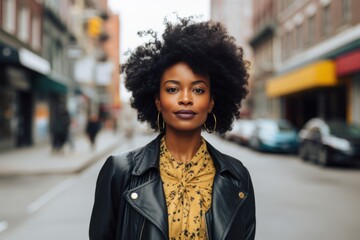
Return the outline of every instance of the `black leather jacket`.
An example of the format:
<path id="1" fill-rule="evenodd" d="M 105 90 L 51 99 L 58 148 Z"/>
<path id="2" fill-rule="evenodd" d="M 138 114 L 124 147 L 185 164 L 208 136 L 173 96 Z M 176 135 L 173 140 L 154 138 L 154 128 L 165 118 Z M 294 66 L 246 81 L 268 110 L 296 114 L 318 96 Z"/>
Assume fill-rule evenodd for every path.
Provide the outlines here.
<path id="1" fill-rule="evenodd" d="M 159 240 L 168 239 L 168 225 L 167 210 L 162 183 L 159 172 L 159 147 L 161 134 L 156 139 L 143 147 L 120 156 L 112 156 L 107 159 L 99 174 L 96 186 L 95 199 L 90 224 L 89 235 L 91 240 L 129 240 L 144 239 Z M 255 202 L 253 188 L 249 173 L 239 160 L 223 154 L 207 143 L 207 148 L 213 159 L 216 170 L 213 186 L 212 206 L 205 215 L 209 240 L 220 240 L 224 239 L 231 240 L 249 240 L 255 238 Z"/>

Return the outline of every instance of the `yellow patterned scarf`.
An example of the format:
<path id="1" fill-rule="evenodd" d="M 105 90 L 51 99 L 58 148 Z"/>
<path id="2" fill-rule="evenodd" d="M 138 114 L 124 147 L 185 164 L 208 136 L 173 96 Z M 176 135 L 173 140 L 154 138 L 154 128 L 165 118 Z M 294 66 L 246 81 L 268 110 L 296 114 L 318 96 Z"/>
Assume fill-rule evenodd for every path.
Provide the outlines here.
<path id="1" fill-rule="evenodd" d="M 205 213 L 211 207 L 213 181 L 215 174 L 215 168 L 210 155 L 207 150 L 206 143 L 203 138 L 199 149 L 192 159 L 186 163 L 182 162 L 176 161 L 167 148 L 163 137 L 161 141 L 160 150 L 160 172 L 163 183 L 165 194 L 168 212 L 169 234 L 170 240 L 199 239 L 206 239 L 206 232 Z"/>

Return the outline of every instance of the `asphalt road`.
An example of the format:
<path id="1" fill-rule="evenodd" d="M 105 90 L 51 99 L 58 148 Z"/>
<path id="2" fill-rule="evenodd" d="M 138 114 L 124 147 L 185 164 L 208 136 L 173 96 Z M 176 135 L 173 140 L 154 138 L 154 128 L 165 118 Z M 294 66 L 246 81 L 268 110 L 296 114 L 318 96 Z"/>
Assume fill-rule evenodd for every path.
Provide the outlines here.
<path id="1" fill-rule="evenodd" d="M 358 240 L 360 235 L 360 168 L 322 168 L 308 163 L 304 163 L 295 156 L 280 154 L 272 154 L 258 153 L 251 150 L 226 141 L 213 135 L 204 135 L 206 139 L 220 150 L 241 160 L 251 173 L 255 189 L 257 209 L 257 228 L 256 239 L 261 240 L 340 240 Z M 59 239 L 75 240 L 88 239 L 88 226 L 94 194 L 96 177 L 105 159 L 101 160 L 81 173 L 72 175 L 40 176 L 24 176 L 5 178 L 0 179 L 0 239 L 13 240 L 34 239 L 38 240 Z M 154 138 L 154 135 L 138 136 L 131 140 L 124 142 L 113 154 L 120 153 L 140 146 Z"/>

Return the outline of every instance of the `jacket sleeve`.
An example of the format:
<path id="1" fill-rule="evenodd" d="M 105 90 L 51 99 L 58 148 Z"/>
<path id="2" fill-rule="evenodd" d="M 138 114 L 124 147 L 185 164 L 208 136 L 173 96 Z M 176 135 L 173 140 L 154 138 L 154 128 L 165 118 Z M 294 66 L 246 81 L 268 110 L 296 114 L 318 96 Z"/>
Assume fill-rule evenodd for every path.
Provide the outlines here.
<path id="1" fill-rule="evenodd" d="M 248 192 L 247 205 L 246 209 L 248 209 L 248 210 L 245 217 L 246 230 L 245 237 L 246 240 L 251 240 L 255 239 L 256 221 L 255 201 L 255 199 L 252 181 L 249 172 L 248 175 Z"/>
<path id="2" fill-rule="evenodd" d="M 111 240 L 115 239 L 117 235 L 120 235 L 119 231 L 122 231 L 117 227 L 122 225 L 122 219 L 118 219 L 118 216 L 123 216 L 120 212 L 124 207 L 125 201 L 122 196 L 130 175 L 129 164 L 118 164 L 124 162 L 125 158 L 111 156 L 106 161 L 99 173 L 96 185 L 94 203 L 90 221 L 89 232 L 89 240 Z"/>

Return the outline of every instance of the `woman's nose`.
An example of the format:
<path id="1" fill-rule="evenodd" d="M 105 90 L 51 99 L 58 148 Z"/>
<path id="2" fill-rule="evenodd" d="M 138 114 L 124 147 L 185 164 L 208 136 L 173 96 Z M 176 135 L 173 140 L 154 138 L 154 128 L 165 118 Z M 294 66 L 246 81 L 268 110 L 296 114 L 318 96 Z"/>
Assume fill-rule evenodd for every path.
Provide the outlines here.
<path id="1" fill-rule="evenodd" d="M 185 91 L 181 94 L 180 94 L 178 102 L 179 105 L 191 105 L 193 104 L 192 95 L 191 97 L 191 92 L 187 91 Z"/>

